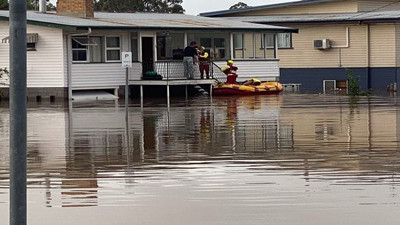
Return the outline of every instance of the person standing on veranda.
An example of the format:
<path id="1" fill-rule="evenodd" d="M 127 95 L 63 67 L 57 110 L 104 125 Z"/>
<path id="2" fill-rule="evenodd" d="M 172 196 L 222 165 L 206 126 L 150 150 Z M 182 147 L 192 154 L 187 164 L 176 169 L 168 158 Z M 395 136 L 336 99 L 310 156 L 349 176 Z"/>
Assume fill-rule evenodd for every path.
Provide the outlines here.
<path id="1" fill-rule="evenodd" d="M 200 47 L 199 58 L 199 68 L 201 79 L 204 79 L 204 71 L 206 74 L 206 79 L 209 79 L 210 63 L 210 59 L 209 54 L 205 51 L 205 47 L 203 46 Z"/>
<path id="2" fill-rule="evenodd" d="M 197 56 L 198 52 L 196 46 L 196 42 L 194 41 L 192 41 L 189 46 L 187 46 L 184 50 L 184 56 L 183 60 L 184 68 L 184 76 L 188 79 L 193 79 L 194 77 L 194 58 Z"/>

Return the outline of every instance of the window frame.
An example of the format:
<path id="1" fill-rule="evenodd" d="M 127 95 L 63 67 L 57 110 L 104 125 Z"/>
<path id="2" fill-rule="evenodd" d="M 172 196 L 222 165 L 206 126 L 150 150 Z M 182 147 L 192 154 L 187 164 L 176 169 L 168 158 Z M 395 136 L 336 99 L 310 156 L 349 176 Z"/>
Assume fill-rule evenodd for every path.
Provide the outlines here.
<path id="1" fill-rule="evenodd" d="M 72 62 L 75 63 L 88 63 L 90 58 L 88 49 L 88 46 L 85 46 L 83 45 L 73 38 L 71 38 L 71 44 L 72 58 Z M 84 60 L 74 60 L 74 51 L 84 51 L 86 52 L 85 56 L 86 54 L 86 60 L 82 61 Z M 73 43 L 74 42 L 75 42 L 80 45 L 84 47 L 85 48 L 74 48 Z"/>
<path id="2" fill-rule="evenodd" d="M 283 33 L 280 33 L 272 34 L 275 40 L 275 36 L 277 36 L 277 44 L 278 49 L 292 49 L 292 33 L 287 32 Z M 288 34 L 289 36 L 289 46 L 281 46 L 279 40 L 279 35 L 286 35 Z M 271 33 L 263 33 L 261 40 L 261 44 L 260 49 L 264 49 L 264 43 L 266 40 L 266 35 Z M 266 49 L 271 49 L 275 48 L 275 46 L 266 46 Z"/>
<path id="3" fill-rule="evenodd" d="M 122 45 L 121 47 L 122 42 L 121 37 L 120 35 L 105 35 L 104 38 L 105 36 L 104 42 L 105 40 L 104 49 L 104 54 L 105 54 L 104 58 L 106 63 L 109 62 L 121 62 L 121 53 Z M 109 50 L 114 51 L 114 50 L 118 50 L 119 52 L 119 59 L 117 60 L 109 60 L 108 57 L 107 53 Z M 109 38 L 118 38 L 119 44 L 119 46 L 117 47 L 108 47 L 107 44 L 107 39 Z"/>
<path id="4" fill-rule="evenodd" d="M 243 50 L 244 42 L 244 33 L 234 33 L 232 34 L 233 42 L 233 49 L 236 50 Z M 235 44 L 236 44 L 234 40 L 235 40 L 235 36 L 240 36 L 241 38 L 240 45 L 242 46 L 236 47 Z M 237 43 L 239 43 L 238 41 Z"/>

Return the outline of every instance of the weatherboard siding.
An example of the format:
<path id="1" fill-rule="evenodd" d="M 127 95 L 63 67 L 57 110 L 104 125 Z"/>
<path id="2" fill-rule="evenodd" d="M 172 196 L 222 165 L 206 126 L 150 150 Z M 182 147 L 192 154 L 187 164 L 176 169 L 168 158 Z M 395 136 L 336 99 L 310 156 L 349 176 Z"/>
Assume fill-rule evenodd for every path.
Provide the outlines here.
<path id="1" fill-rule="evenodd" d="M 378 1 L 374 0 L 359 0 L 358 3 L 358 11 L 361 12 L 366 12 L 380 10 L 378 11 L 391 10 L 400 10 L 400 2 L 397 0 L 382 0 Z"/>
<path id="2" fill-rule="evenodd" d="M 271 80 L 278 80 L 280 75 L 279 64 L 279 60 L 261 60 L 257 61 L 243 60 L 238 60 L 234 60 L 234 65 L 238 67 L 238 72 L 237 70 L 238 77 L 237 79 L 239 82 L 244 81 L 250 78 L 256 78 L 264 81 Z M 226 61 L 219 61 L 215 62 L 220 68 L 226 65 Z"/>
<path id="3" fill-rule="evenodd" d="M 395 48 L 396 52 L 396 66 L 399 67 L 400 67 L 400 24 L 396 24 L 395 27 L 395 42 L 396 50 Z"/>
<path id="4" fill-rule="evenodd" d="M 27 51 L 27 87 L 64 87 L 66 86 L 64 78 L 63 47 L 63 40 L 62 31 L 58 29 L 39 26 L 27 25 L 27 33 L 39 33 L 38 40 L 36 47 L 36 51 Z M 0 43 L 0 67 L 9 67 L 9 43 Z M 9 36 L 9 27 L 7 21 L 0 21 L 0 40 L 8 36 Z"/>
<path id="5" fill-rule="evenodd" d="M 395 28 L 395 24 L 376 24 L 370 26 L 370 67 L 392 67 L 396 66 L 396 50 L 395 45 L 396 41 Z"/>
<path id="6" fill-rule="evenodd" d="M 280 68 L 318 68 L 351 67 L 362 67 L 366 65 L 366 39 L 365 34 L 366 30 L 365 26 L 353 25 L 347 25 L 343 24 L 339 25 L 335 24 L 329 25 L 326 24 L 322 25 L 296 25 L 300 32 L 297 34 L 293 34 L 293 49 L 279 49 Z M 333 46 L 346 46 L 346 28 L 349 27 L 349 32 L 350 42 L 348 48 L 332 48 L 325 50 L 319 50 L 314 48 L 314 40 L 321 39 L 329 39 Z"/>
<path id="7" fill-rule="evenodd" d="M 72 71 L 73 74 L 72 79 L 72 88 L 78 88 L 101 87 L 112 87 L 125 85 L 125 68 L 122 68 L 121 63 L 86 63 L 84 64 L 72 64 Z M 129 69 L 130 73 L 128 78 L 138 80 L 141 76 L 141 63 L 133 63 L 132 68 Z"/>
<path id="8" fill-rule="evenodd" d="M 263 9 L 245 12 L 235 13 L 230 14 L 225 16 L 251 16 L 270 15 L 274 15 L 297 14 L 309 14 L 332 13 L 338 13 L 357 12 L 358 8 L 357 0 L 350 0 L 348 1 L 343 1 L 331 2 L 319 3 L 303 5 L 290 6 L 275 8 L 267 9 Z"/>

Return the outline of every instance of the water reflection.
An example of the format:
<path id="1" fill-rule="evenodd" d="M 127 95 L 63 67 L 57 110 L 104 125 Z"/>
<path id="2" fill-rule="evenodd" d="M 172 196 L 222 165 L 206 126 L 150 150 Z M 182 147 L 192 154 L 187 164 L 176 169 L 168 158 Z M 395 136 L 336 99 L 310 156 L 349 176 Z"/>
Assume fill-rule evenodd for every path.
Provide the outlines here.
<path id="1" fill-rule="evenodd" d="M 399 203 L 398 197 L 399 171 L 399 112 L 396 98 L 373 97 L 353 99 L 341 96 L 305 95 L 291 95 L 227 97 L 214 98 L 211 106 L 208 98 L 178 99 L 173 101 L 170 109 L 166 108 L 163 99 L 150 99 L 142 109 L 136 101 L 130 102 L 127 120 L 124 105 L 113 102 L 78 103 L 68 106 L 51 104 L 29 105 L 28 116 L 29 204 L 31 208 L 39 207 L 38 213 L 50 213 L 42 208 L 76 208 L 80 210 L 95 209 L 95 215 L 104 215 L 107 211 L 105 207 L 118 207 L 120 217 L 108 220 L 89 218 L 82 219 L 87 224 L 109 224 L 112 220 L 117 224 L 128 224 L 134 218 L 137 224 L 163 224 L 167 217 L 170 224 L 248 224 L 248 219 L 253 218 L 253 224 L 265 224 L 266 220 L 273 224 L 309 224 L 304 218 L 312 212 L 318 212 L 325 220 L 313 219 L 322 224 L 367 224 L 372 221 L 379 223 L 383 221 L 382 217 L 365 216 L 365 210 L 379 211 L 386 215 L 393 213 Z M 0 148 L 0 210 L 0 224 L 7 224 L 8 180 L 8 105 L 0 102 L 0 138 L 3 144 Z M 65 225 L 78 222 L 71 215 L 77 215 L 72 211 L 59 211 L 66 218 Z M 341 215 L 351 212 L 355 217 L 345 219 L 330 215 Z M 30 224 L 43 224 L 41 220 L 33 218 Z M 399 221 L 400 217 L 392 216 L 390 221 Z M 52 218 L 50 214 L 49 221 L 55 222 L 57 217 Z M 208 215 L 206 220 L 199 213 Z"/>

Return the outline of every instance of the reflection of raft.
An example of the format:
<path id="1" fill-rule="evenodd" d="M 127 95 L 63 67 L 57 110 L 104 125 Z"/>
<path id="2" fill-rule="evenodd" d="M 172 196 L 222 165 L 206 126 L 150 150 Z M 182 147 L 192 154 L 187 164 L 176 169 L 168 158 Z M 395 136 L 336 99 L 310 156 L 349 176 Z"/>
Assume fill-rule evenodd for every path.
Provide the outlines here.
<path id="1" fill-rule="evenodd" d="M 213 86 L 213 95 L 259 95 L 276 94 L 280 93 L 283 89 L 283 87 L 281 83 L 273 81 L 268 81 L 270 82 L 263 82 L 259 85 L 255 86 L 249 85 L 251 86 L 247 86 L 239 84 L 226 84 L 224 83 Z"/>

